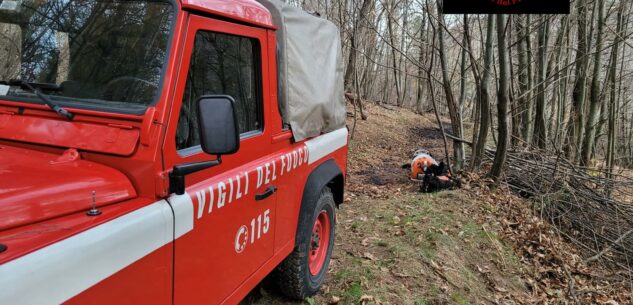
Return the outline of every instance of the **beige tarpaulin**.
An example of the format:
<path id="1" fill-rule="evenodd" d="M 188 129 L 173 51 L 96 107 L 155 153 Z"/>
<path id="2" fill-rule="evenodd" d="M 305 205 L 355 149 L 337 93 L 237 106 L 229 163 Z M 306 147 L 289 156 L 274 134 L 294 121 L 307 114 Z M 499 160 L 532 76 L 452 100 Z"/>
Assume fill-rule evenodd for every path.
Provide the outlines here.
<path id="1" fill-rule="evenodd" d="M 343 86 L 343 67 L 340 37 L 338 28 L 332 23 L 324 19 L 309 14 L 300 9 L 289 5 L 279 0 L 257 0 L 271 11 L 275 24 L 279 29 L 277 34 L 279 63 L 279 101 L 284 122 L 290 124 L 295 140 L 299 141 L 344 127 L 346 115 Z"/>

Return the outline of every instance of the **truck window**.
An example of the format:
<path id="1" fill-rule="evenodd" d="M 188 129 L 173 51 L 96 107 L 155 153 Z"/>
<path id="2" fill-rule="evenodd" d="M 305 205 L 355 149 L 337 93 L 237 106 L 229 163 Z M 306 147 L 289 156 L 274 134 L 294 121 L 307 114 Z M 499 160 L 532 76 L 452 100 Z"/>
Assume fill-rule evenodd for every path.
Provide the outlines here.
<path id="1" fill-rule="evenodd" d="M 20 79 L 31 82 L 44 83 L 59 86 L 59 90 L 52 90 L 45 92 L 54 100 L 64 105 L 73 107 L 140 114 L 144 113 L 146 108 L 158 100 L 168 52 L 175 10 L 169 1 L 143 1 L 81 0 L 74 1 L 60 0 L 40 1 L 0 1 L 0 80 Z M 14 86 L 1 98 L 36 103 L 42 103 L 32 92 Z"/>
<path id="2" fill-rule="evenodd" d="M 219 33 L 200 31 L 196 33 L 187 80 L 182 102 L 176 135 L 176 146 L 178 150 L 200 146 L 197 117 L 197 101 L 201 96 L 218 94 L 229 95 L 235 99 L 240 132 L 243 136 L 258 132 L 262 129 L 263 112 L 261 103 L 260 84 L 261 78 L 259 42 L 254 39 Z"/>

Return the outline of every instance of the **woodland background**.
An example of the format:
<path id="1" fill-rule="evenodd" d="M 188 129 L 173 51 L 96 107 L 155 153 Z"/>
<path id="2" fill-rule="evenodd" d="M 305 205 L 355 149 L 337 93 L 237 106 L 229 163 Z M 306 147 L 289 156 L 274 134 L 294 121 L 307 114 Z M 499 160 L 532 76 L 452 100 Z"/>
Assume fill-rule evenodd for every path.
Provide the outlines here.
<path id="1" fill-rule="evenodd" d="M 451 117 L 450 135 L 463 139 L 463 122 L 475 122 L 473 137 L 468 140 L 474 143 L 471 166 L 478 168 L 484 145 L 505 149 L 518 147 L 563 152 L 565 157 L 577 164 L 612 169 L 616 166 L 630 167 L 633 163 L 633 114 L 630 97 L 631 71 L 631 44 L 630 13 L 632 2 L 613 0 L 572 0 L 571 15 L 442 15 L 437 2 L 418 0 L 314 0 L 290 1 L 308 11 L 318 13 L 336 23 L 341 30 L 346 64 L 345 87 L 356 99 L 360 118 L 364 116 L 362 102 L 386 103 L 413 109 L 420 113 L 432 111 L 434 102 L 440 115 Z M 465 146 L 459 143 L 453 147 L 454 168 L 459 169 L 464 166 Z M 490 136 L 495 143 L 487 143 Z M 495 170 L 492 175 L 497 176 L 500 171 Z"/>
<path id="2" fill-rule="evenodd" d="M 631 15 L 633 2 L 622 0 L 572 0 L 570 15 L 441 15 L 441 2 L 420 0 L 287 0 L 338 24 L 344 50 L 346 95 L 351 136 L 350 148 L 349 211 L 342 211 L 343 234 L 337 247 L 344 248 L 334 259 L 334 276 L 316 302 L 338 302 L 340 294 L 346 303 L 381 303 L 378 299 L 407 304 L 482 303 L 509 304 L 633 304 L 633 132 Z M 407 182 L 394 177 L 406 175 L 393 169 L 419 147 L 432 150 L 436 158 L 449 161 L 454 176 L 462 179 L 463 189 L 441 197 L 406 197 Z M 463 224 L 473 220 L 483 238 L 471 249 L 472 239 L 464 239 Z M 508 267 L 504 246 L 510 247 L 521 271 Z M 482 290 L 467 278 L 474 273 L 476 280 L 487 282 L 489 295 L 475 293 Z M 450 240 L 444 249 L 441 240 L 430 237 L 428 232 L 439 232 Z M 369 232 L 357 231 L 369 217 L 373 222 Z M 517 273 L 523 285 L 506 285 Z M 471 253 L 479 251 L 491 261 L 483 262 Z M 438 285 L 440 293 L 428 292 L 428 284 Z M 380 298 L 360 293 L 363 289 L 377 293 Z M 419 275 L 413 271 L 420 262 L 424 268 Z M 391 275 L 369 276 L 390 269 Z M 426 251 L 443 252 L 439 259 Z M 437 222 L 446 217 L 451 219 L 446 225 Z M 504 247 L 496 245 L 497 232 Z M 390 291 L 381 291 L 375 281 Z M 488 271 L 489 263 L 499 269 Z M 410 299 L 419 294 L 422 301 Z"/>

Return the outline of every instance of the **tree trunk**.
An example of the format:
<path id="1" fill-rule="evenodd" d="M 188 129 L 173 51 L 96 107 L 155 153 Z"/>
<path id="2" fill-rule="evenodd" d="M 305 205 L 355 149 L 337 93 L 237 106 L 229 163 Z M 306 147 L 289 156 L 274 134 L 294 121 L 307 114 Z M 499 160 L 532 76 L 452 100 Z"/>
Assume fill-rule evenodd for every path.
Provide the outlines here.
<path id="1" fill-rule="evenodd" d="M 567 46 L 567 43 L 563 43 L 565 38 L 569 36 L 569 18 L 565 16 L 561 18 L 559 33 L 555 41 L 556 53 L 552 57 L 548 66 L 548 72 L 547 77 L 548 81 L 555 73 L 561 74 L 553 80 L 555 83 L 551 100 L 550 120 L 548 126 L 548 135 L 556 149 L 559 147 L 557 140 L 559 139 L 559 127 L 563 122 L 561 115 L 563 112 L 562 108 L 565 108 L 564 103 L 564 97 L 567 93 L 562 89 L 566 80 L 564 67 L 561 67 L 562 55 Z"/>
<path id="2" fill-rule="evenodd" d="M 480 124 L 476 144 L 473 151 L 472 164 L 472 168 L 475 172 L 480 167 L 488 135 L 491 117 L 489 116 L 490 111 L 488 85 L 491 75 L 492 49 L 494 30 L 494 20 L 493 15 L 488 15 L 487 30 L 484 52 L 484 58 L 483 75 L 478 86 L 477 98 L 479 105 L 479 118 Z"/>
<path id="3" fill-rule="evenodd" d="M 520 145 L 522 137 L 521 124 L 521 116 L 520 109 L 522 105 L 520 104 L 518 99 L 515 98 L 516 86 L 514 79 L 515 79 L 515 73 L 516 73 L 513 60 L 514 56 L 512 47 L 508 47 L 508 55 L 510 59 L 509 63 L 510 81 L 510 107 L 509 105 L 510 111 L 511 139 L 510 143 L 511 147 L 516 147 Z M 515 17 L 517 16 L 510 16 L 508 19 L 508 26 L 510 30 L 507 32 L 508 40 L 512 42 L 514 38 L 512 29 L 513 25 L 517 20 L 521 21 Z"/>
<path id="4" fill-rule="evenodd" d="M 418 86 L 416 101 L 416 108 L 417 112 L 421 114 L 425 111 L 424 106 L 424 84 L 423 80 L 424 74 L 423 63 L 426 56 L 425 48 L 423 47 L 426 43 L 425 37 L 426 25 L 426 15 L 427 14 L 423 13 L 420 28 L 419 38 L 418 71 L 418 78 L 417 82 Z"/>
<path id="5" fill-rule="evenodd" d="M 395 5 L 392 1 L 388 1 L 388 5 L 389 5 L 387 17 L 388 18 L 387 23 L 388 33 L 390 41 L 390 45 L 392 52 L 392 56 L 393 74 L 395 86 L 396 94 L 397 98 L 396 103 L 398 106 L 402 106 L 402 100 L 399 78 L 398 73 L 399 75 L 397 60 L 397 52 L 396 47 L 395 34 L 393 28 L 394 17 L 393 15 L 395 11 Z"/>
<path id="6" fill-rule="evenodd" d="M 545 83 L 547 67 L 547 44 L 549 33 L 549 22 L 547 16 L 541 16 L 541 25 L 539 30 L 538 39 L 537 86 L 536 111 L 535 116 L 534 145 L 540 149 L 545 149 L 547 144 L 547 131 L 545 121 L 545 97 L 546 95 L 545 90 L 546 88 Z"/>
<path id="7" fill-rule="evenodd" d="M 564 146 L 566 157 L 572 161 L 576 160 L 578 153 L 578 147 L 583 134 L 584 111 L 586 91 L 586 71 L 588 63 L 587 31 L 586 20 L 587 15 L 586 4 L 586 0 L 577 0 L 577 8 L 578 12 L 577 17 L 578 22 L 577 37 L 576 65 L 575 70 L 575 80 L 572 97 L 573 101 L 571 110 L 572 114 L 572 118 L 568 127 L 568 133 L 565 146 Z"/>
<path id="8" fill-rule="evenodd" d="M 344 84 L 345 91 L 349 92 L 353 89 L 354 85 L 354 74 L 356 69 L 356 65 L 357 47 L 355 34 L 358 31 L 354 30 L 349 38 L 351 44 L 349 58 L 345 73 Z"/>
<path id="9" fill-rule="evenodd" d="M 350 90 L 354 87 L 355 79 L 354 74 L 356 70 L 356 60 L 358 52 L 358 45 L 357 41 L 362 34 L 361 28 L 362 20 L 368 16 L 371 8 L 372 10 L 374 0 L 362 0 L 362 5 L 359 13 L 354 20 L 354 27 L 351 32 L 349 39 L 351 46 L 348 60 L 348 64 L 346 68 L 345 76 L 344 81 L 345 88 L 348 92 Z"/>
<path id="10" fill-rule="evenodd" d="M 477 147 L 480 124 L 480 114 L 481 108 L 480 104 L 481 88 L 480 86 L 481 82 L 480 74 L 478 66 L 478 62 L 475 58 L 473 53 L 472 42 L 470 36 L 470 30 L 467 15 L 464 15 L 464 34 L 466 39 L 465 46 L 468 50 L 467 55 L 468 53 L 471 64 L 471 69 L 473 76 L 476 90 L 476 94 L 473 105 L 474 108 L 472 112 L 472 119 L 474 122 L 473 126 L 472 143 L 472 154 L 474 155 L 476 145 Z M 471 158 L 470 170 L 473 171 L 475 170 L 475 163 L 473 162 L 474 158 Z"/>
<path id="11" fill-rule="evenodd" d="M 614 166 L 615 166 L 615 158 L 617 130 L 616 125 L 616 116 L 618 105 L 616 97 L 616 72 L 618 60 L 618 50 L 621 39 L 623 23 L 623 17 L 625 9 L 624 3 L 621 3 L 617 15 L 616 36 L 614 40 L 611 55 L 611 65 L 609 68 L 609 81 L 610 85 L 609 92 L 608 129 L 608 133 L 606 160 L 607 171 L 609 178 L 612 178 Z"/>
<path id="12" fill-rule="evenodd" d="M 409 66 L 405 63 L 409 55 L 409 49 L 407 46 L 406 39 L 407 41 L 406 34 L 407 34 L 406 30 L 408 26 L 408 14 L 407 10 L 409 6 L 408 0 L 404 0 L 401 10 L 402 10 L 401 15 L 402 22 L 400 38 L 400 57 L 398 63 L 399 79 L 400 86 L 402 91 L 399 105 L 400 107 L 404 106 L 407 99 L 408 93 L 408 72 Z"/>
<path id="13" fill-rule="evenodd" d="M 490 171 L 490 175 L 497 184 L 502 173 L 507 156 L 507 149 L 509 144 L 508 123 L 508 118 L 509 84 L 508 85 L 509 69 L 508 64 L 506 36 L 505 32 L 506 24 L 506 16 L 500 14 L 496 15 L 497 23 L 496 27 L 497 29 L 498 53 L 499 57 L 499 90 L 497 96 L 498 101 L 497 105 L 498 127 L 498 142 L 494 161 Z"/>
<path id="14" fill-rule="evenodd" d="M 464 135 L 463 122 L 462 120 L 464 112 L 463 110 L 464 108 L 465 97 L 466 91 L 466 82 L 467 78 L 466 69 L 466 50 L 465 46 L 467 41 L 466 40 L 467 35 L 464 31 L 462 39 L 462 44 L 460 60 L 461 60 L 460 67 L 460 89 L 458 106 L 458 110 L 460 119 L 459 124 L 460 134 Z M 464 21 L 465 25 L 468 22 L 467 15 L 464 15 Z"/>
<path id="15" fill-rule="evenodd" d="M 551 78 L 553 71 L 558 71 L 562 45 L 563 35 L 566 33 L 565 28 L 565 24 L 566 16 L 563 16 L 560 20 L 560 26 L 555 40 L 551 52 L 554 55 L 550 55 L 547 64 L 545 80 L 548 81 L 544 88 L 551 87 L 552 91 L 549 107 L 549 111 L 544 115 L 549 116 L 545 121 L 547 127 L 546 132 L 548 142 L 552 142 L 554 137 L 553 132 L 553 125 L 556 121 L 556 113 L 558 105 L 556 98 L 559 93 L 559 87 L 557 84 L 560 80 L 560 78 Z M 549 51 L 548 40 L 546 40 L 546 46 Z M 547 98 L 547 94 L 545 94 L 545 98 Z"/>
<path id="16" fill-rule="evenodd" d="M 429 66 L 426 71 L 427 75 L 427 83 L 428 83 L 432 106 L 436 119 L 437 123 L 442 134 L 445 154 L 446 162 L 450 173 L 453 174 L 453 169 L 451 165 L 449 154 L 447 137 L 446 136 L 440 117 L 436 103 L 433 85 L 433 79 L 431 71 L 432 71 L 434 64 L 434 56 L 435 52 L 433 51 L 430 56 Z M 433 29 L 433 33 L 432 40 L 433 46 L 432 51 L 435 46 L 435 37 L 436 31 L 431 21 L 431 26 Z M 430 15 L 428 8 L 428 1 L 427 4 L 427 11 Z M 442 31 L 441 24 L 438 30 Z"/>
<path id="17" fill-rule="evenodd" d="M 585 127 L 585 133 L 581 151 L 580 164 L 584 166 L 588 166 L 595 141 L 597 119 L 599 119 L 601 102 L 600 85 L 601 53 L 603 36 L 604 10 L 604 0 L 597 0 L 598 9 L 596 41 L 596 51 L 594 54 L 594 64 L 593 73 L 590 90 L 590 101 L 589 110 Z"/>
<path id="18" fill-rule="evenodd" d="M 379 47 L 377 43 L 378 37 L 378 32 L 373 30 L 368 32 L 366 40 L 366 46 L 367 52 L 365 55 L 366 62 L 362 79 L 363 97 L 366 99 L 373 96 L 375 88 L 374 84 L 375 84 L 377 77 L 376 67 L 378 62 L 380 62 L 381 55 L 385 44 L 380 44 Z M 374 9 L 370 10 L 369 15 L 363 16 L 367 28 L 375 29 L 380 21 L 380 19 L 385 10 L 383 7 L 377 17 Z M 373 54 L 379 54 L 376 56 Z"/>
<path id="19" fill-rule="evenodd" d="M 523 27 L 523 35 L 525 50 L 525 72 L 527 73 L 525 76 L 525 82 L 526 86 L 525 89 L 527 93 L 523 111 L 523 136 L 525 141 L 528 145 L 532 143 L 533 131 L 533 95 L 532 91 L 533 87 L 532 54 L 531 31 L 530 27 L 531 23 L 531 16 L 527 15 L 525 18 L 525 24 Z"/>
<path id="20" fill-rule="evenodd" d="M 439 53 L 443 82 L 443 88 L 445 93 L 449 111 L 449 115 L 451 119 L 452 134 L 458 138 L 462 138 L 462 134 L 460 129 L 461 123 L 461 116 L 458 110 L 452 88 L 450 79 L 448 73 L 445 46 L 443 35 L 445 25 L 439 4 L 437 8 L 438 12 L 438 26 Z M 464 156 L 464 144 L 460 141 L 453 141 L 454 169 L 456 171 L 460 170 L 463 164 Z"/>

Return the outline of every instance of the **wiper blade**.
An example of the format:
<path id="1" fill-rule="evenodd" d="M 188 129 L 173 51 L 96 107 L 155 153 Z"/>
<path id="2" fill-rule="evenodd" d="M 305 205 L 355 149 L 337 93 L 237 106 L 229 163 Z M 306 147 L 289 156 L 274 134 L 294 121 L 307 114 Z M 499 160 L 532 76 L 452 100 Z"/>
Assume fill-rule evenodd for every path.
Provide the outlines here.
<path id="1" fill-rule="evenodd" d="M 3 84 L 11 86 L 19 86 L 24 89 L 28 89 L 36 95 L 48 106 L 54 111 L 61 116 L 66 119 L 71 120 L 74 118 L 74 114 L 65 109 L 52 100 L 52 99 L 42 92 L 39 88 L 46 90 L 61 90 L 61 86 L 55 84 L 35 83 L 31 82 L 27 82 L 23 80 L 17 79 L 6 81 L 0 81 L 0 84 Z"/>
<path id="2" fill-rule="evenodd" d="M 28 82 L 28 84 L 32 86 L 41 90 L 52 91 L 60 91 L 62 90 L 62 86 L 58 84 L 52 83 L 44 83 L 32 82 Z"/>
<path id="3" fill-rule="evenodd" d="M 47 91 L 60 91 L 63 89 L 61 85 L 54 83 L 46 83 L 32 82 L 28 82 L 29 85 L 36 88 Z M 19 86 L 30 90 L 31 89 L 22 84 L 27 82 L 17 79 L 11 79 L 13 80 L 5 81 L 0 81 L 0 85 L 1 84 L 12 86 Z"/>

